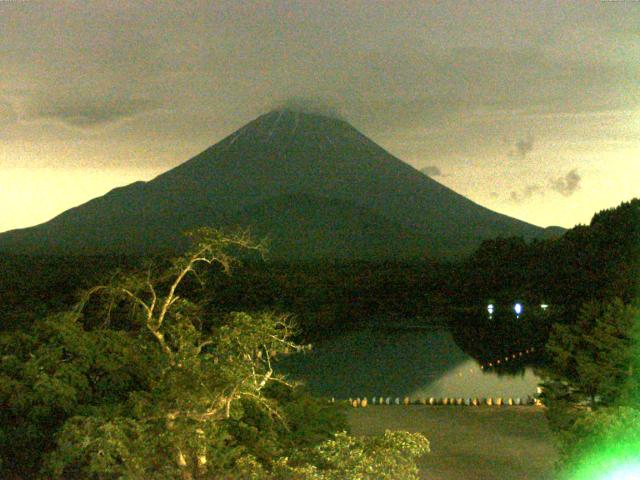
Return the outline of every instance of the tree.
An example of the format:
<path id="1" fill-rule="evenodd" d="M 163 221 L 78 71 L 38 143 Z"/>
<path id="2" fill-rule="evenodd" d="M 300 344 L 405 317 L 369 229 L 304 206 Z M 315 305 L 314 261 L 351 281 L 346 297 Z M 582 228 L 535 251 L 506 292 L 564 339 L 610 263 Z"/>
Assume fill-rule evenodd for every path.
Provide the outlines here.
<path id="1" fill-rule="evenodd" d="M 613 472 L 626 465 L 634 465 L 634 479 L 637 474 L 637 462 L 640 451 L 640 432 L 637 427 L 640 422 L 640 409 L 626 406 L 604 407 L 592 412 L 583 412 L 575 422 L 570 430 L 563 432 L 563 440 L 560 449 L 562 472 L 566 474 L 561 477 L 573 480 L 589 480 L 593 478 L 633 478 L 627 475 L 616 476 Z"/>
<path id="2" fill-rule="evenodd" d="M 312 449 L 300 452 L 293 458 L 279 458 L 271 472 L 266 471 L 250 458 L 244 460 L 242 478 L 253 478 L 267 480 L 342 480 L 346 479 L 381 480 L 418 480 L 418 469 L 414 460 L 430 451 L 429 441 L 422 434 L 415 433 L 386 431 L 383 436 L 354 438 L 342 432 Z"/>
<path id="3" fill-rule="evenodd" d="M 620 443 L 636 437 L 622 428 L 625 424 L 622 418 L 637 418 L 640 413 L 640 380 L 638 376 L 639 361 L 637 353 L 640 339 L 640 308 L 624 303 L 619 298 L 607 303 L 590 302 L 582 306 L 577 323 L 572 325 L 556 324 L 552 330 L 547 347 L 549 366 L 544 372 L 544 401 L 548 408 L 547 413 L 552 429 L 557 433 L 562 462 L 566 466 L 574 465 L 583 455 L 595 455 L 598 447 L 614 438 Z M 634 442 L 638 446 L 637 438 Z"/>
<path id="4" fill-rule="evenodd" d="M 421 435 L 389 436 L 379 446 L 376 441 L 333 435 L 345 426 L 342 417 L 330 406 L 304 396 L 296 386 L 274 370 L 275 358 L 306 348 L 294 342 L 295 327 L 288 316 L 271 312 L 248 313 L 236 312 L 211 319 L 193 295 L 194 285 L 202 281 L 202 268 L 216 266 L 228 273 L 241 250 L 261 253 L 264 247 L 243 234 L 229 235 L 213 229 L 200 229 L 193 234 L 194 247 L 165 269 L 156 267 L 113 276 L 109 282 L 89 289 L 74 311 L 51 317 L 23 333 L 0 336 L 0 444 L 4 477 L 17 468 L 19 474 L 70 479 L 138 479 L 253 478 L 278 478 L 286 472 L 292 478 L 336 478 L 315 474 L 349 468 L 344 445 L 361 445 L 363 466 L 382 469 L 375 478 L 393 478 L 393 472 L 411 472 L 415 457 L 425 452 L 429 444 Z M 381 458 L 366 445 L 387 448 L 388 454 Z M 31 460 L 22 467 L 21 460 Z"/>
<path id="5" fill-rule="evenodd" d="M 261 251 L 263 247 L 255 243 L 246 235 L 227 235 L 213 229 L 200 229 L 193 234 L 194 246 L 187 254 L 174 261 L 172 268 L 158 279 L 149 272 L 117 276 L 111 284 L 96 286 L 87 292 L 84 304 L 96 295 L 106 296 L 110 309 L 122 302 L 132 305 L 140 349 L 152 351 L 153 362 L 146 380 L 148 388 L 131 395 L 118 411 L 96 416 L 76 416 L 66 423 L 59 436 L 57 450 L 48 461 L 53 475 L 65 476 L 71 465 L 93 475 L 118 474 L 128 476 L 161 474 L 187 479 L 206 474 L 224 464 L 225 460 L 218 458 L 212 463 L 212 457 L 219 456 L 220 446 L 210 438 L 225 439 L 220 430 L 220 421 L 231 419 L 234 403 L 253 402 L 277 419 L 284 421 L 275 403 L 262 393 L 272 381 L 292 387 L 281 375 L 275 373 L 272 362 L 277 355 L 303 348 L 291 341 L 294 329 L 286 316 L 265 313 L 257 315 L 235 313 L 210 331 L 201 328 L 197 305 L 180 296 L 180 288 L 188 274 L 200 279 L 199 266 L 217 264 L 227 273 L 236 259 L 229 252 L 232 247 Z M 172 465 L 157 460 L 153 452 L 161 451 L 174 460 Z M 93 448 L 87 448 L 86 438 L 92 438 Z"/>
<path id="6" fill-rule="evenodd" d="M 612 405 L 620 401 L 624 402 L 631 392 L 637 390 L 637 357 L 635 349 L 640 338 L 640 327 L 637 322 L 640 311 L 632 305 L 626 305 L 619 299 L 615 299 L 608 303 L 590 302 L 582 306 L 577 324 L 567 325 L 555 324 L 546 347 L 551 366 L 546 372 L 549 383 L 562 384 L 564 388 L 557 387 L 548 389 L 558 397 L 563 396 L 577 404 L 581 403 L 593 407 L 600 405 Z"/>
<path id="7" fill-rule="evenodd" d="M 147 389 L 155 361 L 153 353 L 139 348 L 137 339 L 126 332 L 104 329 L 92 331 L 85 329 L 78 315 L 66 313 L 51 316 L 38 322 L 28 331 L 3 333 L 0 337 L 0 477 L 9 478 L 13 475 L 30 478 L 36 475 L 42 466 L 43 454 L 55 448 L 55 435 L 68 419 L 76 415 L 104 415 L 125 405 L 131 392 Z"/>

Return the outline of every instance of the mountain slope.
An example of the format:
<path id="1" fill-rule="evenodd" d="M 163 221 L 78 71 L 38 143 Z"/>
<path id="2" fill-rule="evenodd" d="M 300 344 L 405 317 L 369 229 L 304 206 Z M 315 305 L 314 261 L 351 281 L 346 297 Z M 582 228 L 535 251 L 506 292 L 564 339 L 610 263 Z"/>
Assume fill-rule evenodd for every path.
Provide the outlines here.
<path id="1" fill-rule="evenodd" d="M 470 252 L 482 239 L 510 235 L 534 238 L 545 236 L 543 229 L 489 210 L 452 191 L 391 155 L 344 121 L 317 115 L 282 110 L 264 114 L 190 160 L 146 183 L 140 182 L 120 188 L 66 212 L 46 223 L 32 228 L 0 234 L 0 251 L 65 253 L 148 252 L 175 247 L 182 231 L 199 225 L 260 224 L 259 234 L 275 230 L 285 243 L 300 235 L 305 221 L 315 219 L 305 241 L 320 244 L 318 234 L 331 239 L 331 232 L 323 230 L 321 217 L 332 217 L 341 224 L 341 241 L 326 243 L 322 257 L 340 257 L 351 230 L 365 256 L 381 249 L 375 246 L 386 242 L 400 256 L 413 256 L 417 249 L 434 257 Z M 295 199 L 320 199 L 301 210 Z M 293 223 L 290 208 L 298 208 L 300 221 Z M 371 228 L 364 230 L 360 215 L 370 219 Z M 300 256 L 312 249 L 300 248 Z M 325 223 L 327 230 L 335 228 Z"/>
<path id="2" fill-rule="evenodd" d="M 425 257 L 424 238 L 399 224 L 394 223 L 370 210 L 346 201 L 305 194 L 294 194 L 275 197 L 233 213 L 228 221 L 222 220 L 222 224 L 247 226 L 258 237 L 267 237 L 269 241 L 269 258 L 284 260 L 293 260 L 297 259 L 314 260 L 329 258 L 336 260 L 399 260 Z"/>

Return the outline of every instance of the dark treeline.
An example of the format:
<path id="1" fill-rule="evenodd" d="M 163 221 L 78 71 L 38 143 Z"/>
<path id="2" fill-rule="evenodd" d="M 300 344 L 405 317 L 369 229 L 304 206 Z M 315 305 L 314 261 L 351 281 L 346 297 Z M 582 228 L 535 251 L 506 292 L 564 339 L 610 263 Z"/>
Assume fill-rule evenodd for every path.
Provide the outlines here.
<path id="1" fill-rule="evenodd" d="M 408 263 L 379 263 L 358 262 L 335 264 L 281 264 L 259 263 L 248 264 L 236 271 L 232 277 L 216 275 L 211 278 L 209 291 L 217 305 L 230 310 L 270 308 L 293 314 L 305 333 L 312 337 L 318 334 L 325 335 L 377 321 L 394 322 L 435 314 L 451 304 L 454 280 L 449 273 L 454 269 L 451 265 L 432 262 Z"/>
<path id="2" fill-rule="evenodd" d="M 206 279 L 206 289 L 191 285 L 213 309 L 226 311 L 273 310 L 292 314 L 308 336 L 325 335 L 378 319 L 387 321 L 448 316 L 454 328 L 474 324 L 474 330 L 489 330 L 494 345 L 504 345 L 513 335 L 528 336 L 535 330 L 536 341 L 544 342 L 544 335 L 539 335 L 554 322 L 572 323 L 584 301 L 617 297 L 628 303 L 636 295 L 640 238 L 638 212 L 639 199 L 595 215 L 589 226 L 580 225 L 568 231 L 561 238 L 528 243 L 519 238 L 500 238 L 483 242 L 472 256 L 457 262 L 422 261 L 411 263 L 383 262 L 323 263 L 279 263 L 253 258 L 235 267 L 230 277 L 213 268 Z M 120 256 L 62 257 L 0 255 L 1 327 L 6 330 L 27 323 L 44 310 L 62 310 L 77 301 L 77 293 L 92 285 L 106 281 L 115 269 L 139 268 L 147 263 L 146 259 Z M 511 307 L 516 300 L 524 304 L 524 312 L 515 328 L 510 322 L 513 318 Z M 535 315 L 534 310 L 542 303 L 550 304 L 553 315 Z M 485 314 L 488 301 L 496 305 L 497 313 L 492 321 Z"/>
<path id="3" fill-rule="evenodd" d="M 110 256 L 43 256 L 0 254 L 0 330 L 9 330 L 28 326 L 37 319 L 48 313 L 65 310 L 78 301 L 80 292 L 107 278 L 118 269 L 129 269 L 139 266 L 142 261 L 138 258 L 114 255 Z"/>
<path id="4" fill-rule="evenodd" d="M 275 310 L 292 314 L 305 333 L 311 337 L 358 326 L 374 318 L 391 317 L 400 319 L 428 316 L 452 304 L 457 279 L 450 273 L 458 267 L 436 262 L 404 263 L 309 263 L 287 264 L 252 258 L 233 267 L 229 276 L 214 268 L 203 279 L 206 286 L 203 290 L 193 279 L 187 287 L 202 298 L 208 306 L 217 311 Z M 10 329 L 26 325 L 45 311 L 64 310 L 77 301 L 79 293 L 90 286 L 107 281 L 114 271 L 142 268 L 151 260 L 137 257 L 111 256 L 73 257 L 0 255 L 0 287 L 3 307 L 0 315 L 1 329 Z"/>
<path id="5" fill-rule="evenodd" d="M 455 305 L 477 305 L 477 314 L 458 313 L 449 317 L 457 342 L 475 357 L 483 360 L 516 351 L 524 345 L 535 345 L 542 353 L 553 324 L 576 324 L 583 306 L 587 302 L 606 302 L 616 298 L 627 304 L 636 299 L 640 280 L 640 200 L 636 199 L 618 207 L 597 213 L 588 226 L 580 225 L 569 230 L 560 238 L 528 243 L 519 238 L 502 238 L 486 241 L 456 271 L 456 282 L 460 282 L 453 288 Z M 523 313 L 517 320 L 512 308 L 515 301 L 523 303 Z M 496 313 L 490 319 L 486 309 L 488 302 L 496 304 Z M 542 303 L 550 305 L 547 312 L 539 308 Z"/>
<path id="6" fill-rule="evenodd" d="M 484 242 L 465 264 L 461 277 L 464 283 L 461 297 L 478 302 L 488 299 L 509 302 L 519 299 L 526 302 L 561 305 L 574 313 L 585 300 L 600 300 L 614 296 L 629 302 L 637 292 L 637 271 L 640 254 L 640 200 L 636 199 L 614 208 L 597 213 L 588 226 L 579 225 L 566 232 L 560 239 L 537 241 L 528 244 L 518 238 L 502 238 Z"/>
<path id="7" fill-rule="evenodd" d="M 557 478 L 591 478 L 615 471 L 627 462 L 635 466 L 640 448 L 637 427 L 640 417 L 640 296 L 640 199 L 634 199 L 617 207 L 597 213 L 589 224 L 575 227 L 558 239 L 526 243 L 516 238 L 503 238 L 484 242 L 476 252 L 459 267 L 457 298 L 484 308 L 474 315 L 461 312 L 450 317 L 452 331 L 458 344 L 470 354 L 485 361 L 504 356 L 527 345 L 535 347 L 534 365 L 539 376 L 543 379 L 541 396 L 560 457 L 557 467 Z M 497 370 L 508 373 L 523 367 L 522 363 L 508 362 L 508 367 L 501 365 Z M 517 318 L 511 309 L 515 301 L 522 302 L 525 311 Z M 485 307 L 491 301 L 497 310 L 491 317 Z M 541 307 L 542 302 L 549 305 L 545 311 Z"/>

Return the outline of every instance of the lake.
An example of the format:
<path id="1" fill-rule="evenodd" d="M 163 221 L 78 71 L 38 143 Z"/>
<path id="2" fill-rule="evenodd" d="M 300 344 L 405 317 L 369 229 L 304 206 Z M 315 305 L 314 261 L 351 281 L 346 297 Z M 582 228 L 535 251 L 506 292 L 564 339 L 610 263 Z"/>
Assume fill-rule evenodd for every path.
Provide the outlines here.
<path id="1" fill-rule="evenodd" d="M 339 399 L 361 397 L 409 397 L 413 399 L 428 397 L 525 397 L 535 394 L 539 379 L 530 367 L 522 367 L 517 374 L 498 374 L 491 368 L 480 369 L 480 364 L 460 349 L 447 329 L 442 327 L 401 329 L 393 328 L 370 327 L 360 330 L 347 332 L 316 343 L 312 351 L 292 355 L 280 361 L 280 369 L 291 377 L 305 383 L 313 395 Z M 519 355 L 517 360 L 510 359 L 501 361 L 523 361 Z"/>

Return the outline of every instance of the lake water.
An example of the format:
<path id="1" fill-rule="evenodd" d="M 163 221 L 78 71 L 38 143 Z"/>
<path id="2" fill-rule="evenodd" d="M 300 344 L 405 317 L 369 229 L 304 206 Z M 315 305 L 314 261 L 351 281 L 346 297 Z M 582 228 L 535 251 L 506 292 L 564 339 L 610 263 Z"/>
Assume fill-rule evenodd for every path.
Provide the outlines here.
<path id="1" fill-rule="evenodd" d="M 525 397 L 535 394 L 539 379 L 528 366 L 515 375 L 498 375 L 491 369 L 480 369 L 480 365 L 460 349 L 449 332 L 443 328 L 421 329 L 395 329 L 369 328 L 350 332 L 316 343 L 312 351 L 289 356 L 281 362 L 280 368 L 293 378 L 303 381 L 314 395 L 339 398 L 380 396 L 420 398 L 427 397 Z"/>

